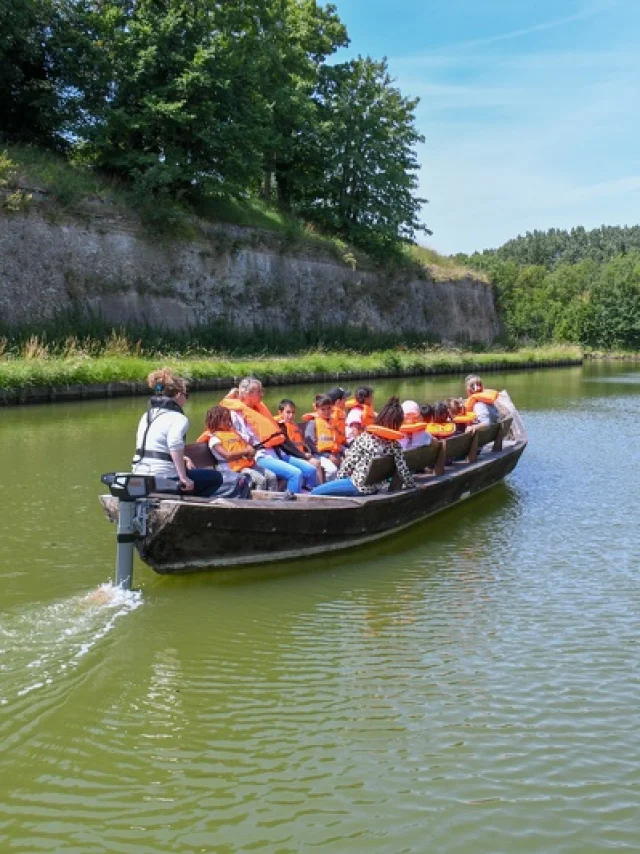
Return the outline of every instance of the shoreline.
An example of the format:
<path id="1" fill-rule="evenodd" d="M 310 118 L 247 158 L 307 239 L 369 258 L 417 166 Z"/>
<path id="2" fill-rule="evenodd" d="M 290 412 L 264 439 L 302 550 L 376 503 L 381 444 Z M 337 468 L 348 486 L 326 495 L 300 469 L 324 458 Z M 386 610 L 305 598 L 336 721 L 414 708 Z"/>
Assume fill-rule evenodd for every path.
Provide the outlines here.
<path id="1" fill-rule="evenodd" d="M 455 364 L 430 364 L 388 368 L 383 367 L 330 371 L 306 371 L 278 373 L 271 368 L 261 373 L 259 362 L 252 363 L 253 372 L 259 376 L 265 386 L 278 386 L 307 383 L 330 384 L 342 384 L 353 380 L 397 377 L 458 375 L 474 372 L 492 373 L 504 371 L 516 371 L 580 366 L 588 356 L 540 359 L 528 358 L 509 360 L 502 354 L 484 354 L 476 362 L 468 357 Z M 104 383 L 75 383 L 64 385 L 29 385 L 12 388 L 0 388 L 0 406 L 10 406 L 130 397 L 148 396 L 149 390 L 145 380 L 118 380 Z M 214 377 L 194 377 L 188 380 L 190 389 L 195 392 L 230 388 L 236 385 L 241 378 L 252 371 L 243 374 Z M 158 358 L 153 364 L 175 361 Z M 495 355 L 495 360 L 488 358 Z"/>

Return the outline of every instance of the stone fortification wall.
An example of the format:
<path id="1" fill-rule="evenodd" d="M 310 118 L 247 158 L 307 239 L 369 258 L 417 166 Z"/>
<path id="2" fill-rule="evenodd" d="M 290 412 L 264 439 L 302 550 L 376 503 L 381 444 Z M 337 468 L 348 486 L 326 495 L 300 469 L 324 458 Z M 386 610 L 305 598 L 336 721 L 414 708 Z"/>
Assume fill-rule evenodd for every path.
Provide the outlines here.
<path id="1" fill-rule="evenodd" d="M 289 246 L 274 233 L 240 227 L 203 224 L 198 239 L 188 242 L 150 239 L 127 217 L 93 210 L 83 215 L 47 217 L 37 210 L 0 215 L 0 323 L 14 327 L 46 323 L 61 313 L 82 309 L 115 324 L 145 324 L 177 330 L 218 320 L 239 328 L 264 327 L 284 332 L 293 325 L 314 330 L 319 326 L 365 326 L 372 331 L 417 332 L 444 342 L 492 342 L 500 332 L 490 284 L 467 278 L 450 281 L 434 281 L 425 273 L 424 278 L 391 277 L 372 269 L 354 269 L 330 250 L 307 242 Z"/>

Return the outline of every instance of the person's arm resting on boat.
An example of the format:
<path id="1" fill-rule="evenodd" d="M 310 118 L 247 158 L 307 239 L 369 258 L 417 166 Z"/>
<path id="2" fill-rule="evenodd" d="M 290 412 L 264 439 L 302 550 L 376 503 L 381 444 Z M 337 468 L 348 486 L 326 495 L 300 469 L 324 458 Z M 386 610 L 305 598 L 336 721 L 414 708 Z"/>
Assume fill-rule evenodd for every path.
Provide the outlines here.
<path id="1" fill-rule="evenodd" d="M 191 492 L 194 488 L 194 482 L 188 477 L 184 454 L 184 438 L 183 425 L 176 418 L 176 422 L 171 424 L 167 433 L 167 445 L 172 459 L 178 474 L 182 488 Z"/>

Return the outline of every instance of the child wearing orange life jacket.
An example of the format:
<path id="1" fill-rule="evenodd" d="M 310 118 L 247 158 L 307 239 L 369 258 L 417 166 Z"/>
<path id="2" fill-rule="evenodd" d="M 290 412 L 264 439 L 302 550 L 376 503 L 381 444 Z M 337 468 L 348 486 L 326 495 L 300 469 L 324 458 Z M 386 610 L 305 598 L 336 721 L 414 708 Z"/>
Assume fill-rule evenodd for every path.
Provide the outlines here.
<path id="1" fill-rule="evenodd" d="M 327 393 L 333 402 L 332 413 L 332 424 L 338 435 L 338 438 L 343 448 L 346 443 L 346 399 L 350 396 L 351 392 L 341 387 L 334 387 Z"/>
<path id="2" fill-rule="evenodd" d="M 427 431 L 433 436 L 439 439 L 444 439 L 451 438 L 456 432 L 456 426 L 450 419 L 449 411 L 445 402 L 437 402 L 433 409 L 433 421 L 427 427 Z"/>
<path id="3" fill-rule="evenodd" d="M 432 440 L 431 435 L 426 431 L 427 423 L 422 421 L 420 417 L 420 407 L 417 402 L 410 400 L 402 402 L 402 408 L 404 416 L 404 420 L 399 432 L 403 433 L 403 437 L 399 442 L 404 451 L 430 444 Z"/>
<path id="4" fill-rule="evenodd" d="M 477 419 L 474 413 L 467 413 L 464 401 L 458 398 L 448 398 L 446 402 L 449 412 L 450 418 L 456 426 L 455 435 L 466 432 L 467 428 L 477 423 Z"/>
<path id="5" fill-rule="evenodd" d="M 324 473 L 325 483 L 335 479 L 341 461 L 343 446 L 339 431 L 334 424 L 332 417 L 333 402 L 330 396 L 322 394 L 315 397 L 315 416 L 308 420 L 305 431 L 305 440 L 307 445 L 318 457 Z"/>
<path id="6" fill-rule="evenodd" d="M 215 406 L 208 411 L 205 418 L 206 429 L 197 441 L 206 441 L 218 464 L 218 470 L 222 472 L 227 471 L 242 472 L 250 477 L 254 489 L 277 491 L 277 478 L 275 474 L 260 466 L 255 461 L 255 450 L 234 429 L 230 411 L 223 406 Z"/>
<path id="7" fill-rule="evenodd" d="M 373 406 L 374 393 L 372 388 L 367 386 L 362 386 L 357 389 L 353 398 L 346 401 L 346 408 L 347 412 L 346 423 L 346 441 L 348 445 L 359 435 L 363 433 L 366 427 L 374 423 L 376 416 Z"/>
<path id="8" fill-rule="evenodd" d="M 276 420 L 289 440 L 311 465 L 315 467 L 319 484 L 323 481 L 323 470 L 319 459 L 313 455 L 306 443 L 301 430 L 296 421 L 296 405 L 291 399 L 282 399 L 277 407 L 279 411 Z"/>

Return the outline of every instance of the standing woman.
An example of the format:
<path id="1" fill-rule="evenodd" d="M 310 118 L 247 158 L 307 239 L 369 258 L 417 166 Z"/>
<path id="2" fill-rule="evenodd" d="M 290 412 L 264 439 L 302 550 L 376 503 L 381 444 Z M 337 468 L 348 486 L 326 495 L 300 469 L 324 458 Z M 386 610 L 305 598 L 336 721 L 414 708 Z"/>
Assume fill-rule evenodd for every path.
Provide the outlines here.
<path id="1" fill-rule="evenodd" d="M 223 483 L 222 475 L 215 469 L 194 469 L 184 454 L 185 439 L 189 423 L 182 409 L 188 397 L 185 379 L 176 376 L 167 367 L 148 374 L 147 383 L 153 394 L 149 402 L 147 411 L 140 420 L 137 431 L 136 448 L 132 469 L 133 473 L 144 475 L 158 475 L 177 478 L 183 491 L 204 497 L 211 497 Z"/>

